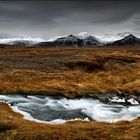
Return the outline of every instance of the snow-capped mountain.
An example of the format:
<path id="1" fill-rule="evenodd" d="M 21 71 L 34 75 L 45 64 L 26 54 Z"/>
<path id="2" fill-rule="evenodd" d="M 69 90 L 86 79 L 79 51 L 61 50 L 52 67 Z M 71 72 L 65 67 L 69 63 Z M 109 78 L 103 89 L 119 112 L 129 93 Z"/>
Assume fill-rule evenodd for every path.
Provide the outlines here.
<path id="1" fill-rule="evenodd" d="M 62 47 L 67 46 L 78 46 L 82 45 L 82 40 L 79 38 L 73 35 L 68 35 L 68 36 L 57 38 L 57 39 L 53 41 L 49 41 L 38 43 L 37 46 L 43 46 L 41 47 L 46 46 L 55 47 L 60 46 L 64 46 Z"/>
<path id="2" fill-rule="evenodd" d="M 13 45 L 25 46 L 30 47 L 66 47 L 70 46 L 75 47 L 80 47 L 97 46 L 103 46 L 110 45 L 108 46 L 119 45 L 134 45 L 139 44 L 139 40 L 140 40 L 138 37 L 136 37 L 130 33 L 128 32 L 120 33 L 115 35 L 113 34 L 107 34 L 100 36 L 93 36 L 86 32 L 80 32 L 82 33 L 72 35 L 68 35 L 56 37 L 52 39 L 46 40 L 44 40 L 40 38 L 22 37 L 8 37 L 8 36 L 4 38 L 0 38 L 0 44 Z"/>
<path id="3" fill-rule="evenodd" d="M 114 46 L 114 45 L 118 46 L 127 45 L 140 45 L 140 39 L 131 34 L 127 36 L 122 39 L 115 41 L 109 44 L 110 45 Z"/>
<path id="4" fill-rule="evenodd" d="M 101 44 L 101 43 L 98 38 L 95 37 L 86 32 L 82 32 L 76 35 L 76 36 L 81 39 L 83 40 L 83 44 L 86 45 L 97 45 Z"/>
<path id="5" fill-rule="evenodd" d="M 42 42 L 35 45 L 35 46 L 48 47 L 60 47 L 75 46 L 79 47 L 94 46 L 99 46 L 114 45 L 118 45 L 125 44 L 123 45 L 131 44 L 129 45 L 139 44 L 138 41 L 140 39 L 134 36 L 130 33 L 128 32 L 120 33 L 115 35 L 111 34 L 106 34 L 102 36 L 98 36 L 96 37 L 89 34 L 85 32 L 83 32 L 78 34 L 73 35 L 69 35 L 57 38 L 54 40 Z"/>
<path id="6" fill-rule="evenodd" d="M 97 45 L 101 44 L 96 37 L 91 36 L 86 34 L 79 34 L 77 35 L 70 35 L 58 38 L 56 40 L 43 42 L 37 44 L 36 46 L 51 46 L 49 47 L 53 46 L 55 47 L 60 46 L 64 46 L 62 47 L 67 46 L 80 46 L 78 47 L 82 46 Z"/>

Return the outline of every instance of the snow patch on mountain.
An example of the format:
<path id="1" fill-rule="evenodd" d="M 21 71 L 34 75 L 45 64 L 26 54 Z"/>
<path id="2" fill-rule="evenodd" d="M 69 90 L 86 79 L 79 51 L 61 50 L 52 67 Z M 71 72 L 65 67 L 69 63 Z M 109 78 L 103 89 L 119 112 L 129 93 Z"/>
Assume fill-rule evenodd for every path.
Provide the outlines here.
<path id="1" fill-rule="evenodd" d="M 89 33 L 85 32 L 81 32 L 77 34 L 74 34 L 72 35 L 80 39 L 83 39 L 88 37 L 91 36 Z M 51 42 L 56 40 L 60 38 L 66 38 L 71 35 L 64 35 L 62 36 L 57 36 L 53 38 L 48 39 L 47 41 Z"/>
<path id="2" fill-rule="evenodd" d="M 107 33 L 103 35 L 99 36 L 96 37 L 102 42 L 106 42 L 104 43 L 108 42 L 112 42 L 123 39 L 123 38 L 128 36 L 132 34 L 128 32 L 123 32 L 125 33 L 113 34 L 109 34 Z"/>
<path id="3" fill-rule="evenodd" d="M 92 36 L 88 33 L 86 32 L 82 32 L 75 35 L 76 36 L 81 39 L 88 38 L 86 37 Z"/>

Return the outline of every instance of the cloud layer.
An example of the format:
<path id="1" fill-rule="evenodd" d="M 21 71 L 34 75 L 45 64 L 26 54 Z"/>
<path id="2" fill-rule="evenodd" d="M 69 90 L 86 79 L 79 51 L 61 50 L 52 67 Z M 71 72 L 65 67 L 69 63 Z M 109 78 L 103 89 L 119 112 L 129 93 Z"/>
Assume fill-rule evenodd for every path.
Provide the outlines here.
<path id="1" fill-rule="evenodd" d="M 119 1 L 109 0 L 93 0 L 95 1 L 87 0 L 81 0 L 71 1 L 67 0 L 63 1 L 61 0 L 45 1 L 0 1 L 0 31 L 3 32 L 17 35 L 30 36 L 48 38 L 59 35 L 82 32 L 82 31 L 86 31 L 92 34 L 115 33 L 125 31 L 135 32 L 139 32 L 140 26 L 140 11 L 139 4 L 140 6 L 140 1 L 132 0 L 134 1 L 128 0 Z"/>

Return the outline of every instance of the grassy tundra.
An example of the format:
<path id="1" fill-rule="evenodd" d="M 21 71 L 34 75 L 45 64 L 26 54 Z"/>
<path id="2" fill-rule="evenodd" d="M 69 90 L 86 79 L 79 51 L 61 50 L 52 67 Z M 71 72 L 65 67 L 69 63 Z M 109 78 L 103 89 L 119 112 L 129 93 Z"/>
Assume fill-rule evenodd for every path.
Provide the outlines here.
<path id="1" fill-rule="evenodd" d="M 15 93 L 26 94 L 61 94 L 71 98 L 88 94 L 103 93 L 121 91 L 133 93 L 140 93 L 140 47 L 129 47 L 125 48 L 121 47 L 111 48 L 74 48 L 76 49 L 68 48 L 64 49 L 52 48 L 28 48 L 12 47 L 10 48 L 0 48 L 0 88 L 1 94 L 11 94 Z"/>
<path id="2" fill-rule="evenodd" d="M 55 48 L 43 48 L 5 47 L 0 47 L 0 88 L 1 94 L 12 94 L 16 93 L 23 94 L 60 94 L 72 98 L 88 94 L 96 94 L 97 92 L 103 94 L 111 92 L 121 91 L 131 93 L 140 94 L 140 46 L 136 47 L 93 48 L 65 48 L 61 49 Z M 140 119 L 137 119 L 131 122 L 126 121 L 109 124 L 110 123 L 88 122 L 80 122 L 80 121 L 68 123 L 61 125 L 51 125 L 32 122 L 23 119 L 21 115 L 12 111 L 6 104 L 0 102 L 0 140 L 31 140 L 56 139 L 65 140 L 78 139 L 76 140 L 85 139 L 89 140 L 98 139 L 104 139 L 108 140 L 111 139 L 136 140 L 140 139 Z"/>

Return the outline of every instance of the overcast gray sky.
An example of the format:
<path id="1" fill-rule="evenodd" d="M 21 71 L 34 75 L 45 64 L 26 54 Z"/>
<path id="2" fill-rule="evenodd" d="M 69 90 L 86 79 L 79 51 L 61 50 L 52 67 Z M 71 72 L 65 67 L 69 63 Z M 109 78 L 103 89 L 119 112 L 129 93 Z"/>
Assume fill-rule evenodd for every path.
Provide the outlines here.
<path id="1" fill-rule="evenodd" d="M 40 37 L 46 39 L 56 36 L 68 34 L 73 34 L 81 32 L 88 32 L 94 35 L 100 35 L 106 33 L 114 33 L 127 32 L 125 31 L 132 32 L 139 32 L 140 28 L 140 1 L 138 0 L 92 0 L 64 0 L 58 0 L 36 1 L 22 1 L 14 1 L 0 1 L 0 32 L 5 33 L 17 35 L 24 36 Z"/>

